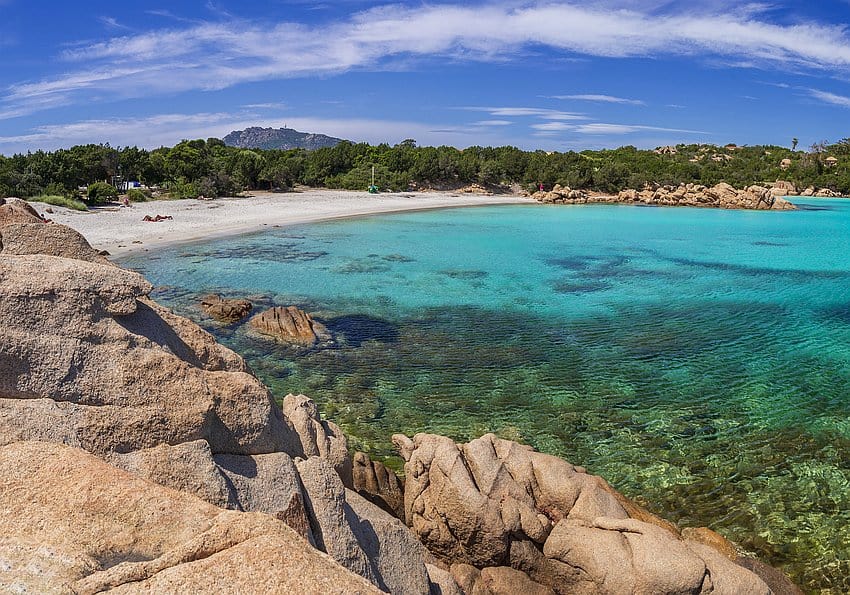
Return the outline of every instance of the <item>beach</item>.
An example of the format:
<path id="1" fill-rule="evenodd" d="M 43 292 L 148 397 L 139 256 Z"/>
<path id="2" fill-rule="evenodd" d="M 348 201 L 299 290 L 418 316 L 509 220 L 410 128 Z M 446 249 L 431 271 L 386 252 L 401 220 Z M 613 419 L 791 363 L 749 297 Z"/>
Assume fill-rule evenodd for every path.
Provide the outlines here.
<path id="1" fill-rule="evenodd" d="M 259 231 L 264 228 L 375 214 L 443 208 L 508 204 L 535 204 L 531 199 L 514 195 L 487 196 L 446 192 L 417 192 L 370 194 L 365 192 L 330 190 L 311 190 L 287 193 L 253 192 L 251 196 L 235 198 L 169 200 L 133 203 L 128 207 L 111 206 L 94 208 L 86 212 L 33 203 L 39 212 L 54 222 L 70 226 L 83 234 L 93 247 L 118 257 L 173 244 Z M 155 222 L 143 221 L 148 214 L 151 218 L 159 215 L 173 218 Z M 48 207 L 54 212 L 45 212 Z"/>

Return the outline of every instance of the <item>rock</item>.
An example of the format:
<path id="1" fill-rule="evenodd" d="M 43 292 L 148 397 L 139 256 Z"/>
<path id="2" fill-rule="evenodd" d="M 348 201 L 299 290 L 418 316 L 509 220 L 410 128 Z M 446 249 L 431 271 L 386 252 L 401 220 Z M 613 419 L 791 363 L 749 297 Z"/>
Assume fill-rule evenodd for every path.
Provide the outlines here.
<path id="1" fill-rule="evenodd" d="M 213 457 L 218 470 L 226 479 L 230 486 L 235 506 L 238 510 L 249 512 L 262 512 L 278 518 L 294 529 L 312 545 L 316 545 L 311 531 L 300 480 L 294 461 L 284 452 L 259 455 L 238 455 L 220 454 Z"/>
<path id="2" fill-rule="evenodd" d="M 639 192 L 634 189 L 624 189 L 615 196 L 593 195 L 580 191 L 561 191 L 549 193 L 535 193 L 532 197 L 541 202 L 564 204 L 621 202 L 626 203 L 642 202 L 646 204 L 669 206 L 694 206 L 730 209 L 777 210 L 790 210 L 796 208 L 793 204 L 779 197 L 780 192 L 774 186 L 770 189 L 755 185 L 743 190 L 738 190 L 726 183 L 721 183 L 711 188 L 694 184 L 682 184 L 676 187 L 648 184 Z"/>
<path id="3" fill-rule="evenodd" d="M 225 477 L 220 473 L 207 442 L 198 440 L 173 446 L 163 444 L 153 448 L 140 450 L 124 454 L 113 454 L 108 457 L 108 461 L 117 467 L 160 485 L 191 494 L 207 502 L 223 508 L 241 509 L 234 493 Z"/>
<path id="4" fill-rule="evenodd" d="M 426 567 L 426 561 L 433 558 L 405 524 L 351 490 L 346 490 L 346 503 L 357 519 L 351 523 L 352 530 L 360 546 L 372 564 L 380 578 L 379 586 L 391 593 L 428 594 L 430 590 L 429 574 Z"/>
<path id="5" fill-rule="evenodd" d="M 426 564 L 426 568 L 428 573 L 428 577 L 431 584 L 430 595 L 463 595 L 459 587 L 452 576 L 450 572 L 432 564 Z"/>
<path id="6" fill-rule="evenodd" d="M 275 307 L 256 315 L 250 319 L 249 324 L 261 334 L 271 336 L 283 342 L 304 347 L 311 347 L 319 343 L 330 341 L 331 337 L 330 333 L 322 324 L 317 322 L 308 314 L 293 306 L 287 307 Z"/>
<path id="7" fill-rule="evenodd" d="M 703 593 L 709 584 L 716 593 L 758 593 L 766 595 L 770 592 L 766 584 L 751 572 L 740 573 L 736 565 L 713 549 L 698 543 L 687 545 L 662 528 L 632 519 L 613 519 L 601 517 L 592 522 L 568 519 L 559 522 L 553 530 L 543 549 L 545 556 L 561 566 L 566 580 L 560 585 L 559 592 L 668 593 Z M 618 573 L 610 572 L 610 568 L 618 568 Z"/>
<path id="8" fill-rule="evenodd" d="M 454 564 L 451 568 L 451 575 L 461 592 L 467 595 L 513 595 L 517 594 L 540 595 L 554 595 L 554 591 L 550 588 L 533 581 L 524 573 L 509 567 L 487 567 L 480 570 L 472 566 L 463 564 Z"/>
<path id="9" fill-rule="evenodd" d="M 803 591 L 798 587 L 780 571 L 754 558 L 744 557 L 739 557 L 735 563 L 749 570 L 763 580 L 769 587 L 774 595 L 803 595 Z"/>
<path id="10" fill-rule="evenodd" d="M 396 474 L 381 463 L 370 459 L 365 453 L 356 452 L 353 457 L 353 489 L 363 497 L 398 518 L 404 520 L 404 486 Z"/>
<path id="11" fill-rule="evenodd" d="M 0 227 L 0 243 L 4 254 L 28 255 L 37 254 L 56 256 L 93 262 L 108 263 L 107 259 L 102 256 L 99 251 L 93 249 L 81 234 L 69 227 L 57 224 L 45 225 L 42 221 L 31 223 L 11 223 Z"/>
<path id="12" fill-rule="evenodd" d="M 373 586 L 308 545 L 285 524 L 266 515 L 223 510 L 192 496 L 154 484 L 111 466 L 85 451 L 57 444 L 24 442 L 0 447 L 0 535 L 0 590 L 7 592 L 72 592 L 86 594 L 112 589 L 118 592 L 278 592 L 378 593 Z"/>
<path id="13" fill-rule="evenodd" d="M 300 449 L 295 433 L 288 427 L 267 389 L 247 371 L 240 357 L 216 343 L 212 337 L 187 320 L 177 318 L 143 298 L 152 288 L 140 275 L 109 265 L 41 255 L 9 256 L 0 253 L 0 318 L 5 328 L 0 337 L 0 444 L 31 439 L 54 441 L 79 446 L 95 453 L 122 452 L 205 439 L 214 453 L 255 454 Z"/>
<path id="14" fill-rule="evenodd" d="M 283 411 L 288 421 L 294 429 L 300 442 L 300 450 L 295 456 L 307 457 L 316 456 L 323 458 L 329 461 L 340 477 L 344 485 L 349 488 L 354 488 L 352 473 L 352 462 L 348 449 L 347 437 L 335 423 L 322 420 L 317 406 L 313 400 L 303 395 L 296 395 L 288 394 L 283 401 Z"/>
<path id="15" fill-rule="evenodd" d="M 809 187 L 808 187 L 800 193 L 800 196 L 806 197 L 810 197 L 814 195 L 815 193 L 815 188 L 811 186 Z"/>
<path id="16" fill-rule="evenodd" d="M 738 557 L 738 552 L 735 545 L 717 533 L 706 527 L 700 527 L 698 528 L 686 528 L 682 529 L 681 534 L 684 539 L 689 542 L 697 543 L 711 547 L 734 562 Z"/>
<path id="17" fill-rule="evenodd" d="M 217 320 L 227 323 L 231 323 L 239 321 L 249 314 L 253 307 L 251 302 L 245 299 L 228 299 L 216 294 L 210 294 L 201 298 L 200 305 L 203 310 L 209 315 Z"/>
<path id="18" fill-rule="evenodd" d="M 10 224 L 17 223 L 31 223 L 44 224 L 45 222 L 38 212 L 25 201 L 19 199 L 13 201 L 8 198 L 0 208 L 0 229 Z"/>
<path id="19" fill-rule="evenodd" d="M 776 196 L 790 196 L 797 195 L 798 191 L 794 183 L 788 181 L 782 180 L 778 180 L 772 185 L 773 189 L 777 191 Z"/>
<path id="20" fill-rule="evenodd" d="M 346 502 L 346 491 L 340 479 L 328 462 L 316 456 L 295 462 L 305 492 L 305 505 L 311 525 L 311 530 L 318 548 L 325 552 L 346 568 L 375 584 L 380 586 L 380 576 L 358 542 L 351 527 L 356 517 Z"/>

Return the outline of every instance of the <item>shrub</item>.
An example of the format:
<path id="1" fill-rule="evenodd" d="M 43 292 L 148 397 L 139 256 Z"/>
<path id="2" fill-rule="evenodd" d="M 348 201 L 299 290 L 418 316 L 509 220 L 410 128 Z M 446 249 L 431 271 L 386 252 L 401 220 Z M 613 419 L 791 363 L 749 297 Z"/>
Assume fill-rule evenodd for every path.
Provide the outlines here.
<path id="1" fill-rule="evenodd" d="M 103 182 L 97 182 L 88 186 L 87 197 L 87 202 L 92 205 L 104 204 L 118 197 L 118 193 L 114 186 Z"/>
<path id="2" fill-rule="evenodd" d="M 31 202 L 38 202 L 50 205 L 64 207 L 75 210 L 82 211 L 88 210 L 87 206 L 82 202 L 65 196 L 53 195 L 40 195 L 30 199 Z"/>
<path id="3" fill-rule="evenodd" d="M 130 188 L 126 194 L 128 199 L 132 202 L 145 202 L 149 200 L 150 196 L 142 190 L 137 188 Z"/>

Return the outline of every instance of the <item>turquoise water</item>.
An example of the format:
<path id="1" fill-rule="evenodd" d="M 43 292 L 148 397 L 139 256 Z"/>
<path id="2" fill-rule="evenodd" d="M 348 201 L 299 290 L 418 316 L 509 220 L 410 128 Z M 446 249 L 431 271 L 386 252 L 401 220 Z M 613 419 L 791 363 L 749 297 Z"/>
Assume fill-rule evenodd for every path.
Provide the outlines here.
<path id="1" fill-rule="evenodd" d="M 462 441 L 490 431 L 563 457 L 607 478 L 617 488 L 684 526 L 708 525 L 787 572 L 808 589 L 850 590 L 850 200 L 808 200 L 801 211 L 776 213 L 593 205 L 572 207 L 508 206 L 398 214 L 277 229 L 265 233 L 184 246 L 127 259 L 122 264 L 141 270 L 159 287 L 154 297 L 195 319 L 243 356 L 279 397 L 291 392 L 306 392 L 352 436 L 352 446 L 399 465 L 389 440 L 391 433 L 438 432 Z M 296 304 L 310 311 L 336 334 L 336 344 L 305 352 L 249 337 L 242 326 L 219 327 L 196 309 L 198 295 L 210 291 L 252 298 L 257 307 Z"/>

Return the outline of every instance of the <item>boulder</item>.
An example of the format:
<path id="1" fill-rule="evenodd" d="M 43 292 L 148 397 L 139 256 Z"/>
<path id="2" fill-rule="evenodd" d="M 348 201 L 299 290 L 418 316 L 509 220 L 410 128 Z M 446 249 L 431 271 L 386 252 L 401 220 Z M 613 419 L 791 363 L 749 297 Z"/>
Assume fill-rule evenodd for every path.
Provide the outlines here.
<path id="1" fill-rule="evenodd" d="M 92 248 L 86 239 L 74 229 L 63 225 L 56 224 L 46 225 L 42 221 L 27 223 L 10 223 L 0 227 L 0 244 L 3 254 L 11 254 L 22 255 L 41 254 L 101 263 L 105 264 L 109 262 L 100 252 Z"/>
<path id="2" fill-rule="evenodd" d="M 306 510 L 299 476 L 294 461 L 284 452 L 257 455 L 242 455 L 220 454 L 213 456 L 218 471 L 225 478 L 231 490 L 236 509 L 248 512 L 262 512 L 273 516 L 284 522 L 294 529 L 312 545 L 315 544 Z"/>
<path id="3" fill-rule="evenodd" d="M 251 302 L 245 299 L 224 298 L 216 294 L 209 294 L 201 298 L 200 303 L 202 310 L 215 319 L 221 322 L 228 323 L 232 323 L 237 322 L 249 314 L 253 307 Z"/>
<path id="4" fill-rule="evenodd" d="M 7 199 L 0 207 L 0 229 L 12 223 L 29 223 L 44 224 L 45 222 L 38 212 L 25 201 Z"/>
<path id="5" fill-rule="evenodd" d="M 328 330 L 320 323 L 316 321 L 307 313 L 294 306 L 287 307 L 275 307 L 256 315 L 250 319 L 249 324 L 260 334 L 270 336 L 285 343 L 303 347 L 311 347 L 319 343 L 331 341 L 331 336 Z"/>
<path id="6" fill-rule="evenodd" d="M 348 449 L 347 437 L 335 423 L 322 420 L 315 402 L 307 396 L 289 394 L 284 398 L 282 408 L 288 422 L 293 428 L 300 443 L 300 448 L 295 455 L 304 458 L 317 456 L 328 460 L 340 477 L 344 485 L 349 488 L 354 488 L 352 473 L 352 461 Z"/>
<path id="7" fill-rule="evenodd" d="M 152 286 L 140 275 L 109 265 L 42 255 L 15 256 L 0 254 L 0 319 L 4 324 L 0 347 L 0 444 L 21 440 L 49 440 L 79 446 L 95 453 L 122 452 L 205 439 L 214 453 L 257 454 L 295 449 L 299 442 L 266 388 L 248 371 L 241 359 L 191 322 L 176 317 L 144 298 Z"/>
<path id="8" fill-rule="evenodd" d="M 378 461 L 373 461 L 365 453 L 355 452 L 353 459 L 353 489 L 363 497 L 398 518 L 404 520 L 404 485 L 394 472 Z"/>
<path id="9" fill-rule="evenodd" d="M 431 584 L 430 591 L 430 595 L 463 595 L 463 594 L 449 571 L 430 563 L 425 565 L 428 573 L 428 577 Z"/>
<path id="10" fill-rule="evenodd" d="M 0 590 L 6 592 L 73 593 L 90 594 L 112 589 L 119 593 L 155 592 L 278 593 L 282 592 L 377 593 L 377 589 L 310 546 L 283 523 L 267 515 L 223 510 L 191 495 L 157 485 L 116 468 L 82 450 L 57 444 L 25 442 L 0 447 L 0 548 Z"/>
<path id="11" fill-rule="evenodd" d="M 517 594 L 540 595 L 554 595 L 554 591 L 550 588 L 533 581 L 524 573 L 509 567 L 488 567 L 480 569 L 464 564 L 454 564 L 451 568 L 451 575 L 461 593 L 465 595 L 512 595 Z"/>
<path id="12" fill-rule="evenodd" d="M 219 471 L 207 441 L 198 440 L 172 446 L 165 444 L 124 454 L 109 454 L 107 460 L 115 466 L 137 476 L 167 487 L 194 495 L 207 502 L 223 508 L 241 509 L 229 482 Z"/>

